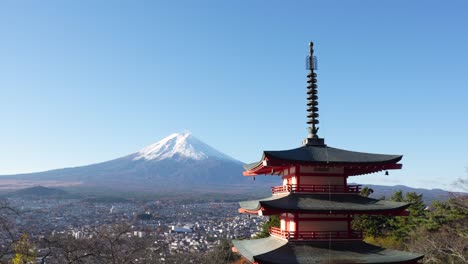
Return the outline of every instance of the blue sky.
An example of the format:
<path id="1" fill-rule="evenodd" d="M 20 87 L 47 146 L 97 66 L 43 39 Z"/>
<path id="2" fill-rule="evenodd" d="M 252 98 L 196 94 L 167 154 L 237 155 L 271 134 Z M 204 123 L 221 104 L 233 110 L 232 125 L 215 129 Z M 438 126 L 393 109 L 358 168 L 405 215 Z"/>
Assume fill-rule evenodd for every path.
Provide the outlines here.
<path id="1" fill-rule="evenodd" d="M 449 189 L 456 178 L 467 177 L 468 150 L 468 76 L 468 1 L 295 1 L 287 4 L 283 1 L 62 1 L 0 1 L 0 156 L 0 174 L 31 172 L 101 162 L 131 153 L 174 132 L 189 130 L 201 140 L 244 162 L 258 161 L 262 151 L 296 148 L 306 135 L 306 79 L 305 60 L 309 41 L 314 41 L 319 64 L 318 76 L 320 111 L 320 135 L 331 146 L 358 151 L 404 155 L 403 170 L 353 178 L 356 182 L 388 185 L 403 184 L 416 187 Z"/>

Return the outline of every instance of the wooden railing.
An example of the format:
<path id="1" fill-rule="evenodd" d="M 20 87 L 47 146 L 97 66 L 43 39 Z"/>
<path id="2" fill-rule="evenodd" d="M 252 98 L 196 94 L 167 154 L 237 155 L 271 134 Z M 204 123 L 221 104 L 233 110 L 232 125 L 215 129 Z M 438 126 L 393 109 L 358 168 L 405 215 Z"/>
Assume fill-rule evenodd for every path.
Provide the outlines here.
<path id="1" fill-rule="evenodd" d="M 359 193 L 361 189 L 360 186 L 362 185 L 307 185 L 287 184 L 287 185 L 272 187 L 272 194 L 282 193 L 289 192 L 287 193 L 304 192 L 310 192 L 315 193 L 319 192 L 326 193 Z"/>
<path id="2" fill-rule="evenodd" d="M 269 231 L 271 235 L 283 238 L 290 240 L 317 240 L 338 239 L 362 239 L 363 235 L 361 231 L 286 231 L 276 227 L 270 227 Z"/>

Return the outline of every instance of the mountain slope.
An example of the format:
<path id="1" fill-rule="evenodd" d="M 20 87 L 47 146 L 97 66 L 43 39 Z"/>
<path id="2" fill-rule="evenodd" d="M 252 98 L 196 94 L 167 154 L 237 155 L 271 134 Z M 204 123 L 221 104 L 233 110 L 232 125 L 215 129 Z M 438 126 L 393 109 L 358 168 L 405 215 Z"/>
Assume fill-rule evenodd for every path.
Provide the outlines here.
<path id="1" fill-rule="evenodd" d="M 8 178 L 39 181 L 47 180 L 51 181 L 78 181 L 83 186 L 102 186 L 125 190 L 170 190 L 193 189 L 215 190 L 221 188 L 220 186 L 228 186 L 232 189 L 241 189 L 252 184 L 251 179 L 242 176 L 243 167 L 241 162 L 213 148 L 199 140 L 189 133 L 175 133 L 132 154 L 106 162 L 79 167 L 60 169 L 42 172 L 8 176 L 1 179 Z M 271 186 L 271 179 L 261 179 L 266 185 Z M 275 184 L 280 182 L 275 176 Z"/>
<path id="2" fill-rule="evenodd" d="M 250 177 L 242 177 L 243 167 L 241 162 L 213 148 L 199 140 L 189 133 L 175 133 L 130 155 L 105 162 L 84 166 L 34 173 L 4 176 L 0 177 L 0 183 L 5 180 L 6 189 L 14 189 L 13 182 L 21 182 L 16 188 L 24 188 L 29 182 L 28 186 L 47 185 L 51 183 L 55 186 L 65 186 L 57 183 L 73 182 L 75 187 L 78 181 L 81 187 L 91 187 L 95 190 L 106 189 L 128 191 L 144 191 L 166 193 L 180 190 L 194 192 L 243 193 L 251 193 L 268 195 L 270 186 L 281 185 L 281 177 L 256 177 L 256 182 Z M 405 186 L 390 186 L 368 185 L 363 185 L 374 189 L 374 197 L 379 198 L 383 196 L 389 197 L 396 191 L 400 189 L 405 192 L 412 191 L 422 194 L 426 204 L 435 199 L 445 199 L 450 196 L 448 192 L 437 189 L 431 190 L 410 188 Z M 42 187 L 31 188 L 32 193 L 45 191 Z"/>
<path id="3" fill-rule="evenodd" d="M 226 155 L 204 143 L 193 136 L 189 133 L 177 134 L 179 133 L 174 133 L 158 142 L 142 149 L 135 154 L 134 160 L 144 159 L 149 160 L 162 160 L 171 158 L 182 159 L 204 160 L 209 158 L 223 160 L 228 160 L 240 163 L 240 162 Z"/>

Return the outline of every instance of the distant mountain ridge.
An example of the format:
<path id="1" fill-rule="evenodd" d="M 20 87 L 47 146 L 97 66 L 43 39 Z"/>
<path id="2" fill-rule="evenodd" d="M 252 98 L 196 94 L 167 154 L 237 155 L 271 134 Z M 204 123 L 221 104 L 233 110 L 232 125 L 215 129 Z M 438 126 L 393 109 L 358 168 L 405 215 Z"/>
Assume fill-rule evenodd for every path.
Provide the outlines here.
<path id="1" fill-rule="evenodd" d="M 268 176 L 256 177 L 255 181 L 250 177 L 242 177 L 243 163 L 217 150 L 188 133 L 174 133 L 153 144 L 147 146 L 132 154 L 105 162 L 78 167 L 59 169 L 42 172 L 4 176 L 0 177 L 0 185 L 2 180 L 8 181 L 7 187 L 14 182 L 22 181 L 23 185 L 16 188 L 25 188 L 24 181 L 30 181 L 32 186 L 41 185 L 48 186 L 46 182 L 51 182 L 58 186 L 67 186 L 57 184 L 63 182 L 70 182 L 76 187 L 86 187 L 90 188 L 126 191 L 141 191 L 165 193 L 180 191 L 200 192 L 235 193 L 246 192 L 269 195 L 269 187 L 281 185 L 281 177 L 276 176 L 272 177 Z M 383 196 L 389 197 L 396 191 L 400 189 L 405 192 L 412 191 L 423 194 L 425 202 L 436 199 L 445 199 L 450 193 L 439 189 L 430 190 L 422 189 L 416 189 L 401 185 L 395 186 L 364 185 L 374 189 L 373 197 L 379 198 Z M 31 192 L 41 191 L 40 187 L 30 189 Z"/>
<path id="2" fill-rule="evenodd" d="M 389 199 L 395 192 L 400 190 L 404 193 L 411 192 L 415 192 L 423 195 L 423 201 L 427 204 L 425 205 L 430 205 L 431 202 L 435 200 L 446 200 L 450 198 L 450 192 L 440 189 L 432 189 L 414 188 L 402 185 L 388 186 L 377 185 L 365 184 L 361 184 L 374 190 L 374 193 L 370 197 L 377 198 L 382 198 L 384 195 L 386 199 Z"/>
<path id="3" fill-rule="evenodd" d="M 69 193 L 63 190 L 55 188 L 50 188 L 42 186 L 36 186 L 32 187 L 18 190 L 9 194 L 9 196 L 20 196 L 25 197 L 23 196 L 42 197 L 64 197 L 69 195 Z"/>
<path id="4" fill-rule="evenodd" d="M 127 190 L 165 191 L 194 189 L 208 191 L 228 192 L 251 186 L 251 178 L 242 176 L 243 168 L 243 163 L 215 149 L 188 133 L 175 133 L 136 152 L 120 158 L 100 163 L 84 166 L 52 170 L 43 172 L 5 176 L 0 179 L 11 179 L 39 181 L 61 181 L 80 182 L 82 187 L 91 186 L 100 186 L 112 189 Z M 256 185 L 272 182 L 271 177 L 262 177 Z"/>

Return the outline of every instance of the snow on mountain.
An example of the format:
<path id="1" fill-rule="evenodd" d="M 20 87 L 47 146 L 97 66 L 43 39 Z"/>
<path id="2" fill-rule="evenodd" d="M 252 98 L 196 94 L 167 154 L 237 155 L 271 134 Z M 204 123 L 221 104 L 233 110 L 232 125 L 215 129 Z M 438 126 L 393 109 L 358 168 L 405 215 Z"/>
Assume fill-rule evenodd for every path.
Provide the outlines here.
<path id="1" fill-rule="evenodd" d="M 147 160 L 155 160 L 157 161 L 167 159 L 181 159 L 204 160 L 210 158 L 223 160 L 238 161 L 230 157 L 213 148 L 199 140 L 190 133 L 174 133 L 163 139 L 142 149 L 135 154 L 133 160 L 138 160 L 142 159 Z"/>
<path id="2" fill-rule="evenodd" d="M 79 186 L 97 188 L 104 187 L 108 189 L 123 190 L 144 190 L 152 192 L 174 190 L 203 190 L 204 192 L 219 191 L 221 186 L 230 190 L 242 190 L 253 187 L 251 178 L 242 176 L 243 166 L 241 162 L 209 146 L 188 133 L 175 133 L 132 154 L 104 162 L 83 166 L 27 174 L 9 175 L 2 179 L 30 181 L 45 186 L 47 181 L 60 182 L 78 182 Z M 271 186 L 273 177 L 267 178 L 264 186 Z M 263 181 L 259 179 L 255 183 L 257 187 Z"/>

